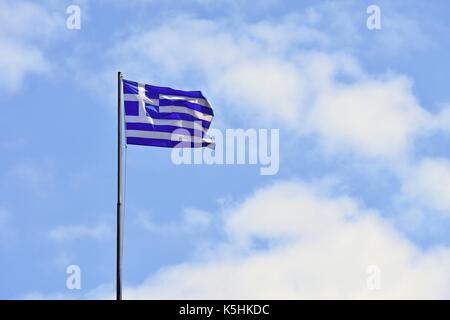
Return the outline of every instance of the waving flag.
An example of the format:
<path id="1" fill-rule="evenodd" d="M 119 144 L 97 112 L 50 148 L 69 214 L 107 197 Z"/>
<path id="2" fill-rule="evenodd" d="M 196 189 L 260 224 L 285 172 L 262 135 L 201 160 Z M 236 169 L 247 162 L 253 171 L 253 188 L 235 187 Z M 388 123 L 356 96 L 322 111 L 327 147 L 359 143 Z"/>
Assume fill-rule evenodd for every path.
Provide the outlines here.
<path id="1" fill-rule="evenodd" d="M 177 147 L 214 147 L 213 142 L 207 133 L 214 115 L 213 111 L 209 103 L 200 91 L 186 91 L 144 84 L 123 79 L 123 96 L 125 112 L 125 132 L 127 144 L 166 147 L 170 148 Z"/>
<path id="2" fill-rule="evenodd" d="M 116 275 L 116 300 L 122 300 L 122 263 L 123 241 L 123 178 L 124 174 L 123 165 L 123 143 L 122 134 L 124 121 L 125 127 L 126 144 L 163 147 L 169 148 L 184 147 L 190 148 L 203 147 L 214 147 L 214 143 L 207 133 L 214 115 L 210 104 L 200 91 L 186 91 L 163 87 L 154 86 L 123 79 L 122 73 L 118 71 L 118 108 L 117 163 L 117 216 Z"/>

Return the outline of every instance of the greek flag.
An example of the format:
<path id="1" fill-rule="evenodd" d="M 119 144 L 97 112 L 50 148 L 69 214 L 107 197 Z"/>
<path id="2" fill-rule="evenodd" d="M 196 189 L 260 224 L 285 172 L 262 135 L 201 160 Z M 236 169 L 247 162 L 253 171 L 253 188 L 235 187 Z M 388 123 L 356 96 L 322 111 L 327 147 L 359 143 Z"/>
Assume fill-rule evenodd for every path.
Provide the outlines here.
<path id="1" fill-rule="evenodd" d="M 169 148 L 180 147 L 214 147 L 214 143 L 207 133 L 214 115 L 213 111 L 209 103 L 200 91 L 186 91 L 144 84 L 123 79 L 123 95 L 125 114 L 126 144 L 165 147 Z"/>

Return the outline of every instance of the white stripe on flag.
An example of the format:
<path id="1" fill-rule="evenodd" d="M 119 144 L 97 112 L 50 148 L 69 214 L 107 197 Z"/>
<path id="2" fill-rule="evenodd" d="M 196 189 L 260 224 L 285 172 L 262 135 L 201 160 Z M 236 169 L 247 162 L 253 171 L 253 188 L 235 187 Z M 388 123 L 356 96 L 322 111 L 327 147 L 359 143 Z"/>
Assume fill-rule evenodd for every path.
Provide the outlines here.
<path id="1" fill-rule="evenodd" d="M 142 100 L 142 99 L 147 103 L 158 106 L 159 104 L 159 99 L 151 99 L 145 96 L 141 96 L 137 94 L 130 94 L 128 93 L 123 95 L 124 101 L 131 101 L 138 102 Z"/>
<path id="2" fill-rule="evenodd" d="M 213 117 L 212 115 L 205 114 L 199 111 L 191 109 L 187 107 L 179 106 L 160 106 L 158 110 L 162 113 L 173 113 L 171 112 L 179 113 L 183 113 L 191 115 L 199 119 L 211 122 Z"/>
<path id="3" fill-rule="evenodd" d="M 204 142 L 208 143 L 212 143 L 212 139 L 204 138 L 198 136 L 184 135 L 186 134 L 154 131 L 127 130 L 126 131 L 126 137 L 146 138 L 157 139 L 161 139 L 165 140 L 189 142 L 200 143 Z"/>
<path id="4" fill-rule="evenodd" d="M 207 100 L 199 98 L 186 97 L 184 96 L 168 95 L 160 94 L 159 97 L 160 99 L 175 100 L 182 100 L 197 104 L 207 107 L 211 108 L 211 106 Z"/>

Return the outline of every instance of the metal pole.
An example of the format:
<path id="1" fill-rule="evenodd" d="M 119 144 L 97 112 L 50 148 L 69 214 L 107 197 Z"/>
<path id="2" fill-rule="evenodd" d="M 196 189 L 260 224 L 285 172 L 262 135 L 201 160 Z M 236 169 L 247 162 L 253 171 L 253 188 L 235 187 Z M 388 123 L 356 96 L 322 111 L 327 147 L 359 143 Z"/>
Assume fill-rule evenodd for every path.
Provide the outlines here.
<path id="1" fill-rule="evenodd" d="M 122 237 L 123 233 L 123 225 L 122 220 L 123 216 L 122 211 L 123 195 L 122 174 L 123 176 L 122 157 L 122 104 L 121 106 L 122 98 L 122 73 L 118 71 L 118 138 L 117 144 L 118 150 L 118 161 L 117 188 L 117 228 L 116 226 L 117 237 L 116 268 L 116 300 L 122 300 L 122 263 L 123 241 Z"/>

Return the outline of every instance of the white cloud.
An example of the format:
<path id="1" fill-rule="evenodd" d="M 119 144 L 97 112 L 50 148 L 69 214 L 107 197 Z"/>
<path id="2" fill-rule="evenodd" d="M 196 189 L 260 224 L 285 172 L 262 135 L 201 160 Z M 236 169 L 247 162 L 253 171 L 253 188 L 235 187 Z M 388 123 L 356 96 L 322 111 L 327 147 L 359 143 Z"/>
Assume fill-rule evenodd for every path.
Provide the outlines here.
<path id="1" fill-rule="evenodd" d="M 284 25 L 261 24 L 249 25 L 234 25 L 223 21 L 219 22 L 182 16 L 172 19 L 170 23 L 159 25 L 152 30 L 139 32 L 124 40 L 120 40 L 121 44 L 111 50 L 112 55 L 116 61 L 127 61 L 121 66 L 128 71 L 129 76 L 140 78 L 145 74 L 156 77 L 165 76 L 177 81 L 180 75 L 186 74 L 206 85 L 205 89 L 239 108 L 228 110 L 243 118 L 252 115 L 261 120 L 286 120 L 292 123 L 297 117 L 297 106 L 303 99 L 303 80 L 291 60 L 279 58 L 289 47 L 290 41 L 301 38 L 290 20 Z M 271 27 L 280 29 L 278 36 L 268 31 Z M 132 61 L 128 60 L 131 51 L 135 57 Z M 146 69 L 148 62 L 155 67 Z M 242 30 L 242 36 L 236 36 L 237 32 Z"/>
<path id="2" fill-rule="evenodd" d="M 56 27 L 62 27 L 61 20 L 59 17 L 50 13 L 42 6 L 38 4 L 26 1 L 14 1 L 4 0 L 0 2 L 0 19 L 2 26 L 0 30 L 0 50 L 2 53 L 0 56 L 0 67 L 2 71 L 0 74 L 0 83 L 2 88 L 10 91 L 14 91 L 18 89 L 26 75 L 31 74 L 41 74 L 46 72 L 50 69 L 50 64 L 45 55 L 42 48 L 55 32 Z"/>
<path id="3" fill-rule="evenodd" d="M 450 214 L 450 161 L 442 158 L 427 158 L 422 160 L 416 165 L 412 166 L 403 178 L 402 193 L 401 197 L 410 203 L 414 203 L 416 207 L 427 209 L 435 210 L 446 214 Z"/>
<path id="4" fill-rule="evenodd" d="M 102 223 L 100 223 L 94 226 L 77 225 L 73 225 L 59 226 L 52 230 L 48 234 L 49 238 L 57 242 L 63 242 L 76 240 L 81 239 L 87 239 L 102 240 L 107 239 L 112 236 L 112 231 L 109 225 Z"/>
<path id="5" fill-rule="evenodd" d="M 322 92 L 310 114 L 310 122 L 311 130 L 320 134 L 328 148 L 348 147 L 365 155 L 372 156 L 389 156 L 406 153 L 416 135 L 426 129 L 430 122 L 431 116 L 419 105 L 411 91 L 411 82 L 400 76 L 384 81 L 365 81 L 350 85 L 341 85 L 335 86 L 329 90 Z"/>
<path id="6" fill-rule="evenodd" d="M 208 212 L 192 208 L 188 208 L 184 210 L 182 217 L 179 221 L 175 222 L 161 223 L 156 223 L 151 219 L 151 215 L 143 213 L 141 213 L 137 216 L 136 223 L 150 232 L 164 235 L 169 236 L 173 235 L 177 235 L 180 233 L 190 233 L 202 231 L 209 227 L 212 221 L 211 216 Z"/>
<path id="7" fill-rule="evenodd" d="M 52 163 L 48 161 L 42 163 L 38 163 L 26 162 L 16 163 L 11 170 L 11 181 L 16 182 L 24 189 L 30 191 L 37 196 L 46 196 L 54 181 L 54 169 Z"/>
<path id="8" fill-rule="evenodd" d="M 9 39 L 0 37 L 0 50 L 2 54 L 0 57 L 0 67 L 2 71 L 2 75 L 0 78 L 0 83 L 9 90 L 17 90 L 24 78 L 26 74 L 37 73 L 42 73 L 48 70 L 49 66 L 46 60 L 44 59 L 42 51 L 33 46 L 25 45 Z"/>
<path id="9" fill-rule="evenodd" d="M 0 19 L 2 22 L 2 26 L 1 33 L 16 36 L 28 38 L 34 38 L 42 36 L 48 36 L 52 34 L 60 22 L 59 17 L 51 13 L 44 7 L 34 2 L 26 1 L 20 1 L 2 0 L 0 3 Z"/>
<path id="10" fill-rule="evenodd" d="M 210 213 L 198 209 L 190 208 L 189 208 L 184 211 L 184 224 L 191 228 L 204 227 L 208 227 L 211 223 L 212 218 L 211 217 Z"/>
<path id="11" fill-rule="evenodd" d="M 214 251 L 205 253 L 202 259 L 164 268 L 141 285 L 127 288 L 124 295 L 128 298 L 201 298 L 255 299 L 350 298 L 450 298 L 450 250 L 443 248 L 433 248 L 423 251 L 407 240 L 378 215 L 376 211 L 366 209 L 349 197 L 332 196 L 320 192 L 312 185 L 296 182 L 285 182 L 260 190 L 240 205 L 225 214 L 225 230 L 229 236 L 227 241 L 217 246 Z M 367 286 L 367 267 L 377 265 L 381 271 L 381 286 L 379 290 L 370 290 Z M 268 241 L 265 249 L 255 249 L 252 244 L 256 241 Z"/>
<path id="12" fill-rule="evenodd" d="M 297 15 L 288 15 L 276 22 L 236 23 L 198 19 L 184 16 L 172 19 L 153 27 L 151 31 L 138 31 L 128 38 L 120 39 L 110 53 L 115 65 L 120 65 L 128 77 L 143 80 L 180 82 L 183 74 L 183 82 L 197 83 L 209 95 L 221 120 L 227 122 L 227 118 L 240 119 L 250 126 L 276 126 L 296 132 L 303 137 L 309 135 L 319 135 L 321 144 L 330 152 L 349 150 L 364 157 L 379 158 L 398 158 L 406 155 L 416 136 L 441 128 L 446 111 L 434 116 L 419 104 L 412 90 L 412 81 L 403 75 L 392 73 L 373 76 L 364 71 L 356 58 L 342 47 L 326 45 L 331 38 L 315 28 L 316 20 L 330 16 L 330 9 L 326 6 Z"/>
<path id="13" fill-rule="evenodd" d="M 302 102 L 304 98 L 304 87 L 303 80 L 298 74 L 295 69 L 290 63 L 286 63 L 276 59 L 272 59 L 258 60 L 256 59 L 252 61 L 242 61 L 231 67 L 226 69 L 218 81 L 217 88 L 221 88 L 223 94 L 226 98 L 230 105 L 238 101 L 240 106 L 245 106 L 247 110 L 264 110 L 258 116 L 263 120 L 269 121 L 272 119 L 278 120 L 280 119 L 288 121 L 292 124 L 299 121 L 299 115 L 298 104 Z M 241 115 L 247 115 L 249 112 L 243 109 Z"/>

